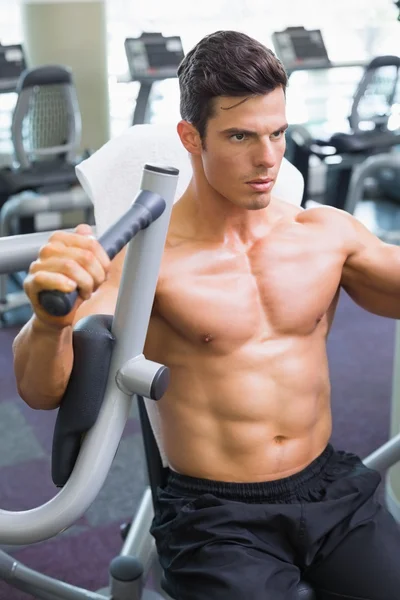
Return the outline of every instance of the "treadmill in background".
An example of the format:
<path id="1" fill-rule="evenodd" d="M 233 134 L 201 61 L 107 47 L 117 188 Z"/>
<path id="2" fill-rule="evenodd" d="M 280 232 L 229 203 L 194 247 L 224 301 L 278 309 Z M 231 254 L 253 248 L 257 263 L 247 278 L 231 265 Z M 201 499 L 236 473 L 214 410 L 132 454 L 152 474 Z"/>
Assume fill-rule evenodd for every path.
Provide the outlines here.
<path id="1" fill-rule="evenodd" d="M 133 125 L 140 124 L 148 122 L 148 118 L 149 100 L 153 84 L 163 80 L 176 77 L 178 67 L 184 56 L 181 38 L 178 36 L 164 37 L 161 33 L 144 33 L 138 38 L 127 38 L 125 41 L 125 49 L 132 81 L 138 81 L 140 86 L 133 117 Z"/>
<path id="2" fill-rule="evenodd" d="M 296 27 L 289 27 L 285 30 L 280 32 L 276 32 L 272 34 L 272 39 L 276 53 L 287 71 L 288 75 L 297 70 L 308 70 L 326 68 L 331 68 L 333 65 L 329 58 L 322 35 L 321 31 L 316 29 L 312 30 L 307 30 L 301 26 Z"/>
<path id="3" fill-rule="evenodd" d="M 22 44 L 4 45 L 0 44 L 0 93 L 10 93 L 16 91 L 17 82 L 21 74 L 26 69 L 26 62 Z"/>

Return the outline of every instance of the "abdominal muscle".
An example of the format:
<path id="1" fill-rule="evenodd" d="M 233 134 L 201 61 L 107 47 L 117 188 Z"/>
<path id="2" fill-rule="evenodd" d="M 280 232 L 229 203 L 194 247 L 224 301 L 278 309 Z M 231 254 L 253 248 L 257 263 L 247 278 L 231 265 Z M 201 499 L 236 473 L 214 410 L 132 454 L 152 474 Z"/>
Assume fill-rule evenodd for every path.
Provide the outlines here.
<path id="1" fill-rule="evenodd" d="M 171 379 L 168 391 L 159 403 L 164 447 L 171 468 L 180 473 L 194 477 L 233 482 L 258 482 L 283 478 L 300 471 L 313 461 L 327 446 L 331 434 L 330 387 L 325 342 L 325 337 L 316 332 L 310 336 L 281 339 L 255 344 L 249 343 L 227 356 L 215 355 L 211 349 L 180 353 L 178 347 L 168 354 Z"/>

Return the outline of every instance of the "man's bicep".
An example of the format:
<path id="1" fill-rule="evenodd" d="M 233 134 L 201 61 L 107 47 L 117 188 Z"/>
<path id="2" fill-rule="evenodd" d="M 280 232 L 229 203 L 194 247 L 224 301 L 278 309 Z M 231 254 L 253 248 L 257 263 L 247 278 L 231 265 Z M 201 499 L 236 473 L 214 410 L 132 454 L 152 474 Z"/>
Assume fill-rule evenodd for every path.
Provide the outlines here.
<path id="1" fill-rule="evenodd" d="M 351 227 L 351 236 L 349 240 L 349 248 L 347 257 L 344 264 L 343 273 L 344 278 L 348 282 L 361 282 L 368 286 L 373 286 L 381 284 L 381 279 L 389 278 L 393 267 L 392 259 L 393 247 L 385 243 L 353 217 L 349 215 Z M 395 250 L 395 254 L 398 254 L 399 250 Z"/>
<path id="2" fill-rule="evenodd" d="M 360 225 L 357 229 L 355 240 L 358 244 L 358 248 L 350 254 L 343 268 L 341 284 L 354 301 L 363 308 L 368 311 L 385 317 L 399 319 L 400 315 L 400 247 L 385 243 Z"/>

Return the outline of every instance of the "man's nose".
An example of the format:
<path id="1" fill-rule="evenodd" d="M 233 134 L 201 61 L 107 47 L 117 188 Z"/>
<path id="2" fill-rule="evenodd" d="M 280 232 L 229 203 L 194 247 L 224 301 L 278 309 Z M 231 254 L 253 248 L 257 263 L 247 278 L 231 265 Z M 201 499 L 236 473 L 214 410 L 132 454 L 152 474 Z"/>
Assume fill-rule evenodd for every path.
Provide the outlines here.
<path id="1" fill-rule="evenodd" d="M 273 145 L 270 140 L 265 141 L 261 141 L 255 157 L 256 167 L 273 168 L 276 163 L 276 154 Z"/>

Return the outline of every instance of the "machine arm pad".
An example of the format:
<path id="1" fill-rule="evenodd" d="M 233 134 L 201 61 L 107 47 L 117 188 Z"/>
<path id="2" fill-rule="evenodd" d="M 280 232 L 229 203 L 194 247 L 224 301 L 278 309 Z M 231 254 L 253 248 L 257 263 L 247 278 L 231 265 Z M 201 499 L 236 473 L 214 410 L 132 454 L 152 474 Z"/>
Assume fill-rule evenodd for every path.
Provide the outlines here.
<path id="1" fill-rule="evenodd" d="M 111 332 L 112 321 L 113 317 L 109 315 L 91 315 L 80 320 L 76 325 L 73 332 L 73 344 L 74 360 L 71 375 L 57 415 L 53 439 L 52 456 L 52 478 L 55 485 L 62 488 L 70 477 L 79 453 L 83 437 L 95 423 L 103 401 L 115 339 Z"/>

